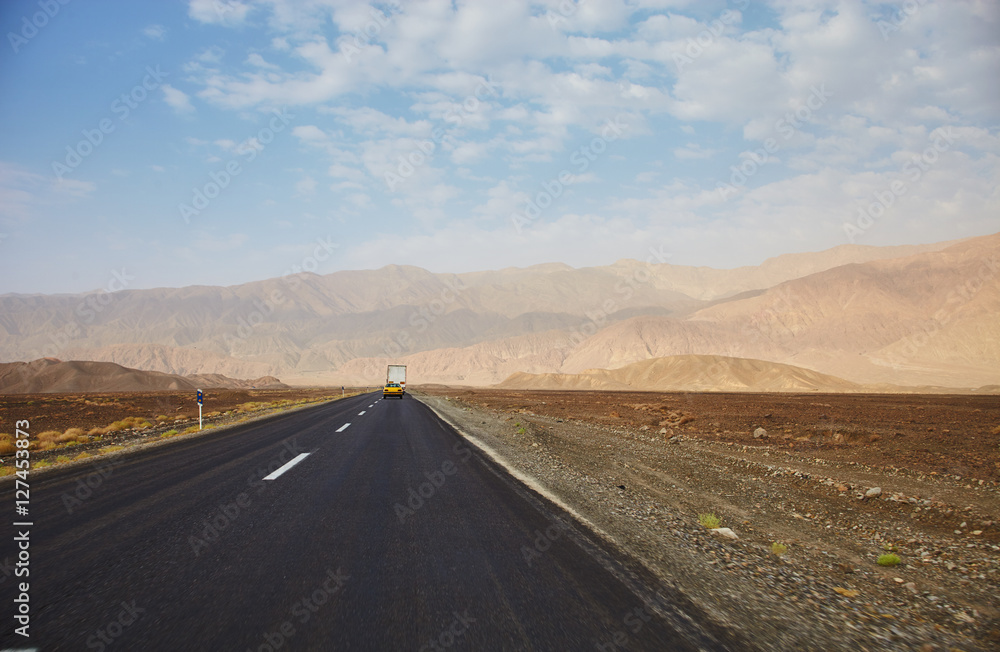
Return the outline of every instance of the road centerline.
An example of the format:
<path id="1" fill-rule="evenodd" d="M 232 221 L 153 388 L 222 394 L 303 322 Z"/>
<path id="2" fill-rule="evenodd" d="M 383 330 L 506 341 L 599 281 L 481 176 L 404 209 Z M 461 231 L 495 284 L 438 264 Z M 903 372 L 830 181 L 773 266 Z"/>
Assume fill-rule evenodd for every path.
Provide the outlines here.
<path id="1" fill-rule="evenodd" d="M 287 471 L 310 455 L 310 453 L 302 453 L 297 456 L 270 474 L 264 477 L 263 480 L 268 481 L 275 480 Z"/>
<path id="2" fill-rule="evenodd" d="M 351 424 L 349 421 L 348 423 L 346 423 L 337 430 L 335 431 L 338 433 L 342 432 L 348 428 Z"/>

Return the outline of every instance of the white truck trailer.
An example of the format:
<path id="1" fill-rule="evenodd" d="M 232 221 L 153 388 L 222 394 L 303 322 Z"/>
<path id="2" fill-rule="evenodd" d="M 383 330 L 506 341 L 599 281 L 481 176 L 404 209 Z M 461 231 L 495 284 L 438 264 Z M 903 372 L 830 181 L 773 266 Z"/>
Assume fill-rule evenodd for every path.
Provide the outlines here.
<path id="1" fill-rule="evenodd" d="M 386 384 L 397 383 L 401 386 L 403 392 L 405 395 L 406 379 L 406 365 L 388 365 L 387 372 Z"/>

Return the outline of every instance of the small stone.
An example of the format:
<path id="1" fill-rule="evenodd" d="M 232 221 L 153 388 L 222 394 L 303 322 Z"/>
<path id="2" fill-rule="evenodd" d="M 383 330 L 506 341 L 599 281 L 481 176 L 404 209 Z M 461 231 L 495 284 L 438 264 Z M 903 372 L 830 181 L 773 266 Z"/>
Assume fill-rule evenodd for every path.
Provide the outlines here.
<path id="1" fill-rule="evenodd" d="M 946 562 L 946 567 L 949 571 L 953 570 L 958 566 L 952 562 Z"/>
<path id="2" fill-rule="evenodd" d="M 876 498 L 880 496 L 883 490 L 879 487 L 874 487 L 867 490 L 864 497 L 871 498 Z"/>
<path id="3" fill-rule="evenodd" d="M 848 491 L 848 487 L 842 484 L 837 484 L 836 488 L 838 492 L 844 492 Z"/>
<path id="4" fill-rule="evenodd" d="M 975 530 L 970 534 L 977 536 L 981 535 L 983 531 L 981 530 Z"/>
<path id="5" fill-rule="evenodd" d="M 721 527 L 719 528 L 710 529 L 709 532 L 715 535 L 732 540 L 738 540 L 738 535 L 731 529 L 727 527 Z"/>
<path id="6" fill-rule="evenodd" d="M 915 583 L 913 582 L 908 582 L 904 584 L 903 583 L 903 587 L 910 591 L 913 595 L 917 593 L 917 588 Z"/>
<path id="7" fill-rule="evenodd" d="M 761 427 L 757 427 L 753 432 L 753 437 L 756 439 L 767 438 L 768 434 L 766 430 Z"/>
<path id="8" fill-rule="evenodd" d="M 667 434 L 668 430 L 664 427 L 659 430 L 659 434 Z"/>

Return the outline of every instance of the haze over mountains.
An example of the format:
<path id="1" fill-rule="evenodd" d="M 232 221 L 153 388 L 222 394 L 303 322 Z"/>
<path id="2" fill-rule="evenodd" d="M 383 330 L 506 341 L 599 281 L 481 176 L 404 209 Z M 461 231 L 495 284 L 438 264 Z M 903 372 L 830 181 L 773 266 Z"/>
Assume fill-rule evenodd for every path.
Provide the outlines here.
<path id="1" fill-rule="evenodd" d="M 298 275 L 228 287 L 133 290 L 83 295 L 0 295 L 0 360 L 33 360 L 43 357 L 114 362 L 129 367 L 175 374 L 215 373 L 244 378 L 276 376 L 287 382 L 376 384 L 383 378 L 386 362 L 409 364 L 411 382 L 493 385 L 516 373 L 552 374 L 616 368 L 654 358 L 674 356 L 727 356 L 794 365 L 856 383 L 882 383 L 970 388 L 1000 383 L 1000 234 L 955 242 L 903 247 L 843 246 L 819 253 L 781 256 L 754 267 L 725 270 L 677 266 L 662 262 L 663 251 L 651 250 L 648 261 L 624 260 L 605 267 L 575 269 L 559 264 L 463 274 L 435 274 L 419 268 L 392 266 L 377 270 Z"/>

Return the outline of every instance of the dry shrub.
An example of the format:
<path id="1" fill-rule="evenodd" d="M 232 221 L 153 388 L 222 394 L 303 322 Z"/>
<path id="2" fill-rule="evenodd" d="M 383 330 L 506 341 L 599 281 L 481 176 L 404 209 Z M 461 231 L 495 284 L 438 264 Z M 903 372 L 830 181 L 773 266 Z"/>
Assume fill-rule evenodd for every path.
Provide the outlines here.
<path id="1" fill-rule="evenodd" d="M 56 439 L 60 443 L 78 442 L 83 443 L 89 441 L 89 437 L 87 437 L 83 429 L 79 428 L 69 428 L 61 435 Z"/>
<path id="2" fill-rule="evenodd" d="M 14 454 L 17 450 L 16 445 L 9 441 L 0 441 L 0 456 L 5 456 Z"/>
<path id="3" fill-rule="evenodd" d="M 59 431 L 50 430 L 48 431 L 44 431 L 37 435 L 36 440 L 38 442 L 55 442 L 59 440 L 63 433 Z"/>

